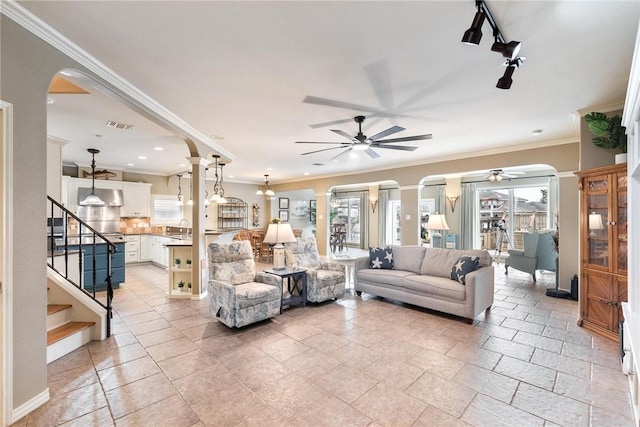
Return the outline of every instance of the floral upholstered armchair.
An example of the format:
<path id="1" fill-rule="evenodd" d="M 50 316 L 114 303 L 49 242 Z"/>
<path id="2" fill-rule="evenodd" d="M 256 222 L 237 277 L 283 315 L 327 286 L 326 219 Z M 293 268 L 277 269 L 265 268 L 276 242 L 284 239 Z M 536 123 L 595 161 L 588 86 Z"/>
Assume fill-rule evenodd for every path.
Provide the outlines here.
<path id="1" fill-rule="evenodd" d="M 306 237 L 299 237 L 295 243 L 285 243 L 285 255 L 287 266 L 297 265 L 299 267 L 306 269 L 307 277 L 307 300 L 311 302 L 322 302 L 331 299 L 340 297 L 344 294 L 345 288 L 345 273 L 344 266 L 336 263 L 325 262 L 321 262 L 317 248 L 315 237 L 310 236 Z"/>
<path id="2" fill-rule="evenodd" d="M 209 268 L 209 286 L 210 312 L 228 327 L 240 327 L 272 317 L 280 313 L 282 294 L 282 278 L 277 276 L 255 271 L 255 264 L 251 244 L 248 240 L 227 242 L 213 242 L 208 246 Z"/>

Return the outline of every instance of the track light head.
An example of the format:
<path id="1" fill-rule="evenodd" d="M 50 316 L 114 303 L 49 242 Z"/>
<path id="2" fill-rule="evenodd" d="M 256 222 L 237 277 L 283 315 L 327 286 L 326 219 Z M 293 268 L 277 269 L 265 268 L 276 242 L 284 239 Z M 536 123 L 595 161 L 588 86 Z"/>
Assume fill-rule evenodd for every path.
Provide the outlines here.
<path id="1" fill-rule="evenodd" d="M 501 53 L 504 57 L 508 59 L 512 59 L 516 58 L 522 46 L 522 43 L 518 41 L 512 41 L 508 43 L 501 43 L 500 41 L 496 40 L 491 48 L 492 51 Z"/>
<path id="2" fill-rule="evenodd" d="M 512 76 L 514 72 L 526 59 L 526 57 L 517 57 L 516 59 L 510 60 L 505 61 L 504 65 L 507 66 L 503 76 L 498 80 L 496 87 L 502 89 L 510 89 L 512 82 Z"/>
<path id="3" fill-rule="evenodd" d="M 484 12 L 478 8 L 473 20 L 471 27 L 465 32 L 461 41 L 466 44 L 473 45 L 479 45 L 482 37 L 482 33 L 481 28 L 484 22 L 486 16 Z"/>

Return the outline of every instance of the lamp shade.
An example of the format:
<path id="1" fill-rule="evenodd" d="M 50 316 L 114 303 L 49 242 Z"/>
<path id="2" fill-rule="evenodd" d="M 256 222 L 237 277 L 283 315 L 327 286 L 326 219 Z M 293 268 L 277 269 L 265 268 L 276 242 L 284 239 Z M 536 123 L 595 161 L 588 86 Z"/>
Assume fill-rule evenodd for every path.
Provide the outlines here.
<path id="1" fill-rule="evenodd" d="M 279 224 L 269 224 L 265 237 L 263 241 L 270 244 L 279 244 L 291 242 L 296 242 L 296 238 L 294 235 L 290 224 Z"/>
<path id="2" fill-rule="evenodd" d="M 603 223 L 602 220 L 602 216 L 601 214 L 597 214 L 592 212 L 589 216 L 589 229 L 592 230 L 600 230 L 604 229 Z"/>
<path id="3" fill-rule="evenodd" d="M 432 230 L 449 230 L 449 227 L 446 221 L 445 215 L 441 214 L 433 214 L 435 215 L 430 215 L 429 220 L 426 226 L 427 229 Z"/>

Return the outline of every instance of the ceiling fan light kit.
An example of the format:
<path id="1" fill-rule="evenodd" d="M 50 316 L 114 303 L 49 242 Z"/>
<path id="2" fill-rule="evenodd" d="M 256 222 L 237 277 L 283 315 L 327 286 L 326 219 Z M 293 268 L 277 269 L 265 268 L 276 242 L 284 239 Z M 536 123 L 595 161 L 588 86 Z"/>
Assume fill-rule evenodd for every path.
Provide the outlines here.
<path id="1" fill-rule="evenodd" d="M 345 150 L 332 158 L 330 162 L 335 162 L 352 151 L 361 151 L 367 153 L 373 160 L 381 156 L 373 149 L 390 149 L 404 151 L 414 151 L 419 147 L 413 146 L 408 146 L 388 145 L 395 143 L 421 140 L 432 139 L 432 135 L 428 134 L 386 139 L 381 139 L 391 135 L 405 130 L 405 128 L 398 126 L 393 126 L 370 137 L 368 137 L 362 133 L 362 124 L 365 120 L 365 116 L 354 116 L 354 120 L 358 125 L 358 132 L 354 137 L 341 130 L 331 129 L 331 131 L 351 141 L 347 142 L 331 142 L 309 141 L 295 141 L 299 144 L 330 144 L 338 146 L 302 153 L 300 155 L 307 155 L 341 148 Z"/>
<path id="2" fill-rule="evenodd" d="M 500 31 L 497 24 L 486 3 L 482 0 L 477 0 L 476 3 L 477 10 L 472 25 L 463 35 L 462 42 L 471 45 L 479 45 L 482 36 L 481 27 L 486 19 L 492 29 L 494 38 L 494 42 L 491 47 L 491 51 L 501 53 L 503 57 L 508 59 L 505 64 L 507 67 L 504 74 L 498 81 L 496 87 L 500 89 L 510 89 L 512 82 L 512 76 L 514 72 L 527 58 L 517 56 L 522 46 L 522 42 L 518 41 L 512 41 L 507 43 Z"/>

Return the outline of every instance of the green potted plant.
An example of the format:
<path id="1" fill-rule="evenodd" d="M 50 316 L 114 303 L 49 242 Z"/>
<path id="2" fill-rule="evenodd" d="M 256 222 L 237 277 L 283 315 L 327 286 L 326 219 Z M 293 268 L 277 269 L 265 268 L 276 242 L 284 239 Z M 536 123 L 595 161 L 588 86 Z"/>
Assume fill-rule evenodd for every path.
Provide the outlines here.
<path id="1" fill-rule="evenodd" d="M 191 268 L 192 261 L 191 259 L 187 259 L 186 262 L 187 268 Z"/>
<path id="2" fill-rule="evenodd" d="M 591 112 L 584 117 L 590 130 L 594 136 L 592 140 L 593 144 L 601 148 L 610 149 L 616 149 L 620 151 L 622 155 L 616 155 L 616 163 L 622 163 L 626 162 L 627 144 L 626 128 L 621 125 L 621 118 L 618 114 L 608 118 L 604 113 L 596 112 Z"/>
<path id="3" fill-rule="evenodd" d="M 178 286 L 179 291 L 182 292 L 185 284 L 184 281 L 179 281 Z"/>
<path id="4" fill-rule="evenodd" d="M 181 259 L 179 258 L 175 258 L 174 263 L 176 267 L 176 268 L 180 268 L 181 264 Z"/>

